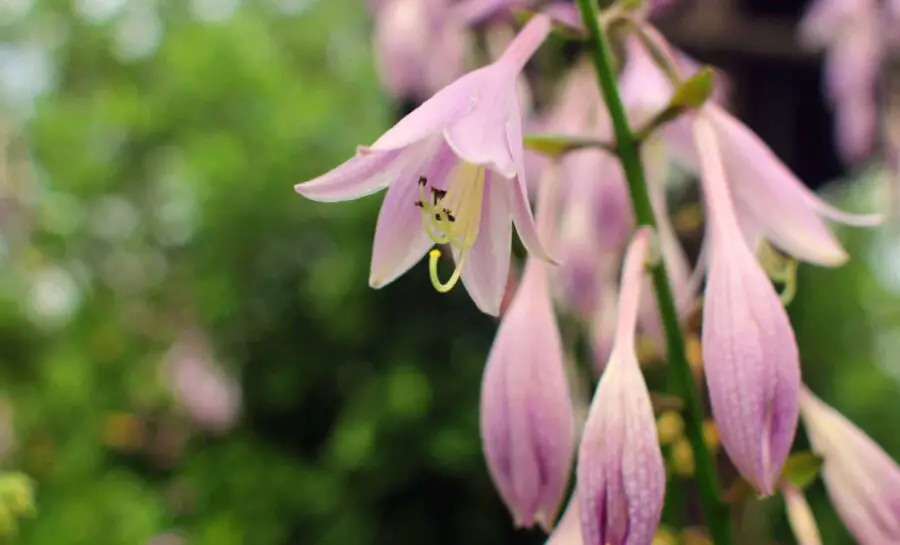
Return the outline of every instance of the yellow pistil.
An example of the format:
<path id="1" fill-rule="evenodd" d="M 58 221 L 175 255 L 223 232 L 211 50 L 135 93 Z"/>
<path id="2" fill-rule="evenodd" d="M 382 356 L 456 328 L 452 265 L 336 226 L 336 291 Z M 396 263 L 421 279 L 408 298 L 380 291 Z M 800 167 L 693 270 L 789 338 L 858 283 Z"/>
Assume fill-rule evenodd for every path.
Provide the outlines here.
<path id="1" fill-rule="evenodd" d="M 429 254 L 429 269 L 432 282 L 437 291 L 445 293 L 452 289 L 459 280 L 469 250 L 476 242 L 479 232 L 484 194 L 485 172 L 484 167 L 461 163 L 451 175 L 446 192 L 432 187 L 430 196 L 426 191 L 427 179 L 421 178 L 419 184 L 419 201 L 415 204 L 421 208 L 423 228 L 435 244 L 448 244 L 458 251 L 455 268 L 450 278 L 445 283 L 440 280 L 437 269 L 441 251 L 435 247 Z"/>

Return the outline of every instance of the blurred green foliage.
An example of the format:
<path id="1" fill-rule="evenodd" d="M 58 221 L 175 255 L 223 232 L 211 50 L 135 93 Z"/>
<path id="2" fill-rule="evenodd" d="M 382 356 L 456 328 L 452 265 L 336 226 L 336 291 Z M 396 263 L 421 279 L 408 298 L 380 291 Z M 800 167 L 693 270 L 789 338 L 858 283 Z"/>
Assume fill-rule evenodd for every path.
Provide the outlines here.
<path id="1" fill-rule="evenodd" d="M 371 545 L 541 542 L 539 534 L 515 533 L 488 479 L 481 458 L 477 414 L 481 370 L 495 328 L 492 320 L 478 313 L 461 288 L 446 296 L 434 292 L 421 266 L 387 289 L 367 288 L 370 245 L 379 196 L 334 206 L 306 202 L 292 192 L 293 183 L 312 178 L 348 158 L 357 144 L 371 142 L 392 120 L 392 107 L 377 88 L 370 56 L 370 33 L 361 1 L 264 0 L 231 2 L 169 0 L 15 1 L 0 6 L 0 57 L 15 49 L 45 54 L 46 65 L 28 61 L 25 72 L 47 68 L 47 87 L 33 104 L 5 96 L 8 118 L 26 122 L 10 149 L 22 161 L 0 189 L 5 237 L 0 272 L 0 440 L 3 468 L 24 470 L 36 480 L 38 517 L 23 520 L 16 542 L 28 545 L 140 545 L 173 531 L 188 543 L 202 545 Z M 896 306 L 876 285 L 870 262 L 861 259 L 838 271 L 802 269 L 800 295 L 792 306 L 810 385 L 899 455 L 900 439 L 886 413 L 896 414 L 897 383 L 873 363 L 879 358 L 861 300 Z M 223 434 L 197 424 L 166 385 L 162 363 L 187 330 L 204 332 L 213 358 L 241 380 L 242 412 L 236 427 Z M 829 544 L 850 543 L 816 485 L 813 500 Z M 787 532 L 777 499 L 764 503 L 757 527 Z M 869 242 L 854 231 L 853 249 L 864 253 Z"/>

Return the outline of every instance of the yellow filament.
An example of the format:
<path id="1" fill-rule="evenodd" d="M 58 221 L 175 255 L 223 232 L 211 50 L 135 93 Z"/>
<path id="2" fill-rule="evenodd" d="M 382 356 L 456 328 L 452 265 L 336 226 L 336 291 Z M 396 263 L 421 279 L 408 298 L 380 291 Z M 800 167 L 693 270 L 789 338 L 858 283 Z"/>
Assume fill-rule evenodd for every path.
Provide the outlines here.
<path id="1" fill-rule="evenodd" d="M 796 294 L 797 288 L 797 272 L 798 264 L 797 260 L 792 257 L 783 254 L 771 246 L 768 242 L 762 241 L 759 246 L 758 253 L 760 261 L 764 269 L 772 280 L 783 284 L 783 289 L 779 296 L 784 306 L 787 306 L 793 299 Z"/>
<path id="2" fill-rule="evenodd" d="M 429 255 L 429 271 L 432 282 L 436 290 L 442 293 L 450 291 L 459 280 L 469 250 L 476 242 L 479 232 L 484 193 L 485 175 L 484 168 L 463 163 L 457 168 L 449 184 L 447 193 L 443 199 L 437 198 L 433 204 L 425 192 L 424 186 L 420 187 L 423 226 L 427 234 L 437 244 L 449 244 L 458 251 L 455 269 L 446 283 L 440 280 L 438 272 L 438 263 L 442 252 L 434 248 Z"/>

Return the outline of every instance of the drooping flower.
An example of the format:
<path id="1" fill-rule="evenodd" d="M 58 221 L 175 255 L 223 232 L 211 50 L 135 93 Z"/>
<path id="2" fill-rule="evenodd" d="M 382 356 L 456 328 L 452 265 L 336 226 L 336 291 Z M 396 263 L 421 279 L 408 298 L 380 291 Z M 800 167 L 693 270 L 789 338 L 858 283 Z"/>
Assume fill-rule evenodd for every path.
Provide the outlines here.
<path id="1" fill-rule="evenodd" d="M 481 394 L 481 435 L 488 468 L 495 485 L 511 513 L 516 526 L 529 527 L 536 523 L 547 529 L 552 527 L 567 485 L 574 453 L 574 427 L 573 404 L 566 376 L 562 343 L 549 292 L 547 264 L 531 257 L 527 262 L 517 291 L 501 322 L 485 368 Z M 553 190 L 554 182 L 549 176 L 542 187 L 538 213 L 542 227 L 550 227 L 548 193 Z"/>
<path id="2" fill-rule="evenodd" d="M 877 0 L 815 0 L 800 21 L 799 31 L 802 42 L 811 49 L 827 51 L 824 68 L 825 76 L 825 95 L 835 112 L 835 134 L 840 152 L 845 161 L 856 162 L 875 150 L 877 128 L 877 85 L 886 49 L 890 17 Z"/>
<path id="3" fill-rule="evenodd" d="M 824 266 L 837 266 L 847 260 L 846 254 L 825 223 L 825 219 L 854 226 L 873 226 L 881 221 L 880 215 L 854 215 L 838 210 L 809 190 L 754 132 L 730 114 L 715 100 L 709 100 L 702 109 L 713 127 L 733 202 L 742 232 L 754 251 L 759 238 L 765 238 L 787 253 L 801 260 Z M 664 97 L 671 96 L 662 89 L 666 86 L 664 74 L 638 45 L 629 48 L 629 63 L 637 63 L 623 74 L 623 85 L 628 85 L 630 101 L 638 109 L 651 110 L 663 103 Z M 691 119 L 683 117 L 662 127 L 659 135 L 670 157 L 696 173 L 699 169 L 699 155 L 705 151 L 696 148 Z M 697 65 L 672 46 L 652 26 L 644 25 L 645 34 L 665 53 L 682 78 L 689 77 Z"/>
<path id="4" fill-rule="evenodd" d="M 772 494 L 791 447 L 797 426 L 800 373 L 798 349 L 787 314 L 775 289 L 743 239 L 732 201 L 715 130 L 705 111 L 696 115 L 693 124 L 696 146 L 703 151 L 700 155 L 700 171 L 707 211 L 708 272 L 703 312 L 702 347 L 704 366 L 713 414 L 723 446 L 742 476 L 762 495 Z"/>
<path id="5" fill-rule="evenodd" d="M 627 252 L 622 277 L 616 336 L 612 353 L 599 382 L 592 402 L 579 449 L 576 484 L 584 545 L 650 545 L 660 521 L 664 500 L 666 476 L 649 394 L 638 364 L 635 345 L 635 333 L 639 303 L 651 233 L 647 228 L 641 228 L 636 234 Z"/>
<path id="6" fill-rule="evenodd" d="M 560 161 L 566 182 L 559 200 L 562 218 L 555 247 L 560 264 L 554 272 L 559 295 L 566 307 L 582 318 L 590 320 L 604 296 L 604 285 L 615 279 L 623 251 L 634 225 L 624 174 L 616 158 L 600 149 L 583 149 L 566 154 Z M 540 122 L 540 132 L 606 140 L 611 138 L 612 128 L 598 89 L 593 69 L 586 60 L 579 63 L 568 75 L 553 106 Z"/>
<path id="7" fill-rule="evenodd" d="M 528 251 L 543 259 L 551 260 L 538 237 L 526 192 L 520 110 L 515 89 L 516 77 L 550 31 L 550 20 L 540 14 L 529 21 L 500 59 L 453 82 L 396 124 L 369 147 L 361 148 L 353 158 L 331 171 L 311 181 L 294 186 L 297 192 L 315 201 L 330 202 L 354 199 L 388 188 L 377 222 L 369 283 L 377 289 L 389 283 L 411 268 L 435 244 L 449 244 L 457 265 L 448 282 L 438 279 L 439 249 L 430 252 L 430 271 L 435 288 L 446 293 L 461 279 L 478 307 L 484 312 L 497 315 L 508 276 L 512 221 Z"/>
<path id="8" fill-rule="evenodd" d="M 845 417 L 822 401 L 804 387 L 801 392 L 800 401 L 803 421 L 813 450 L 824 459 L 821 474 L 830 498 L 841 519 L 861 545 L 886 545 L 900 542 L 900 466 L 885 453 L 874 441 Z"/>
<path id="9" fill-rule="evenodd" d="M 802 490 L 799 489 L 790 484 L 782 485 L 782 495 L 784 496 L 789 523 L 796 539 L 799 545 L 822 545 L 822 539 L 816 523 L 813 514 Z"/>
<path id="10" fill-rule="evenodd" d="M 450 16 L 451 7 L 448 0 L 383 0 L 375 13 L 374 50 L 378 74 L 387 90 L 397 99 L 423 100 L 452 81 L 463 73 L 463 63 L 468 44 L 465 27 Z"/>

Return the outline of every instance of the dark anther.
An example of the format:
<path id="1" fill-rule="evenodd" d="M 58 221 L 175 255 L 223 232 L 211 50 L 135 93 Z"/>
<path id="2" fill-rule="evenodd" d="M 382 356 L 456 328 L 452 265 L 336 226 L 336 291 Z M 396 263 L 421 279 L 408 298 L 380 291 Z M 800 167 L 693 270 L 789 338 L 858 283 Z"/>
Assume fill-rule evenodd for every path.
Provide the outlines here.
<path id="1" fill-rule="evenodd" d="M 447 192 L 444 190 L 437 189 L 432 187 L 431 189 L 433 197 L 433 205 L 437 205 L 440 200 L 444 198 Z"/>
<path id="2" fill-rule="evenodd" d="M 420 208 L 424 208 L 423 202 L 421 200 L 417 200 L 414 204 L 415 206 Z"/>
<path id="3" fill-rule="evenodd" d="M 441 213 L 439 212 L 434 214 L 434 219 L 437 221 L 441 221 Z"/>
<path id="4" fill-rule="evenodd" d="M 451 223 L 455 221 L 455 217 L 448 208 L 444 208 L 443 207 L 442 212 Z"/>
<path id="5" fill-rule="evenodd" d="M 421 186 L 425 186 L 427 183 L 427 177 L 423 176 L 420 176 L 418 180 L 418 184 Z"/>

